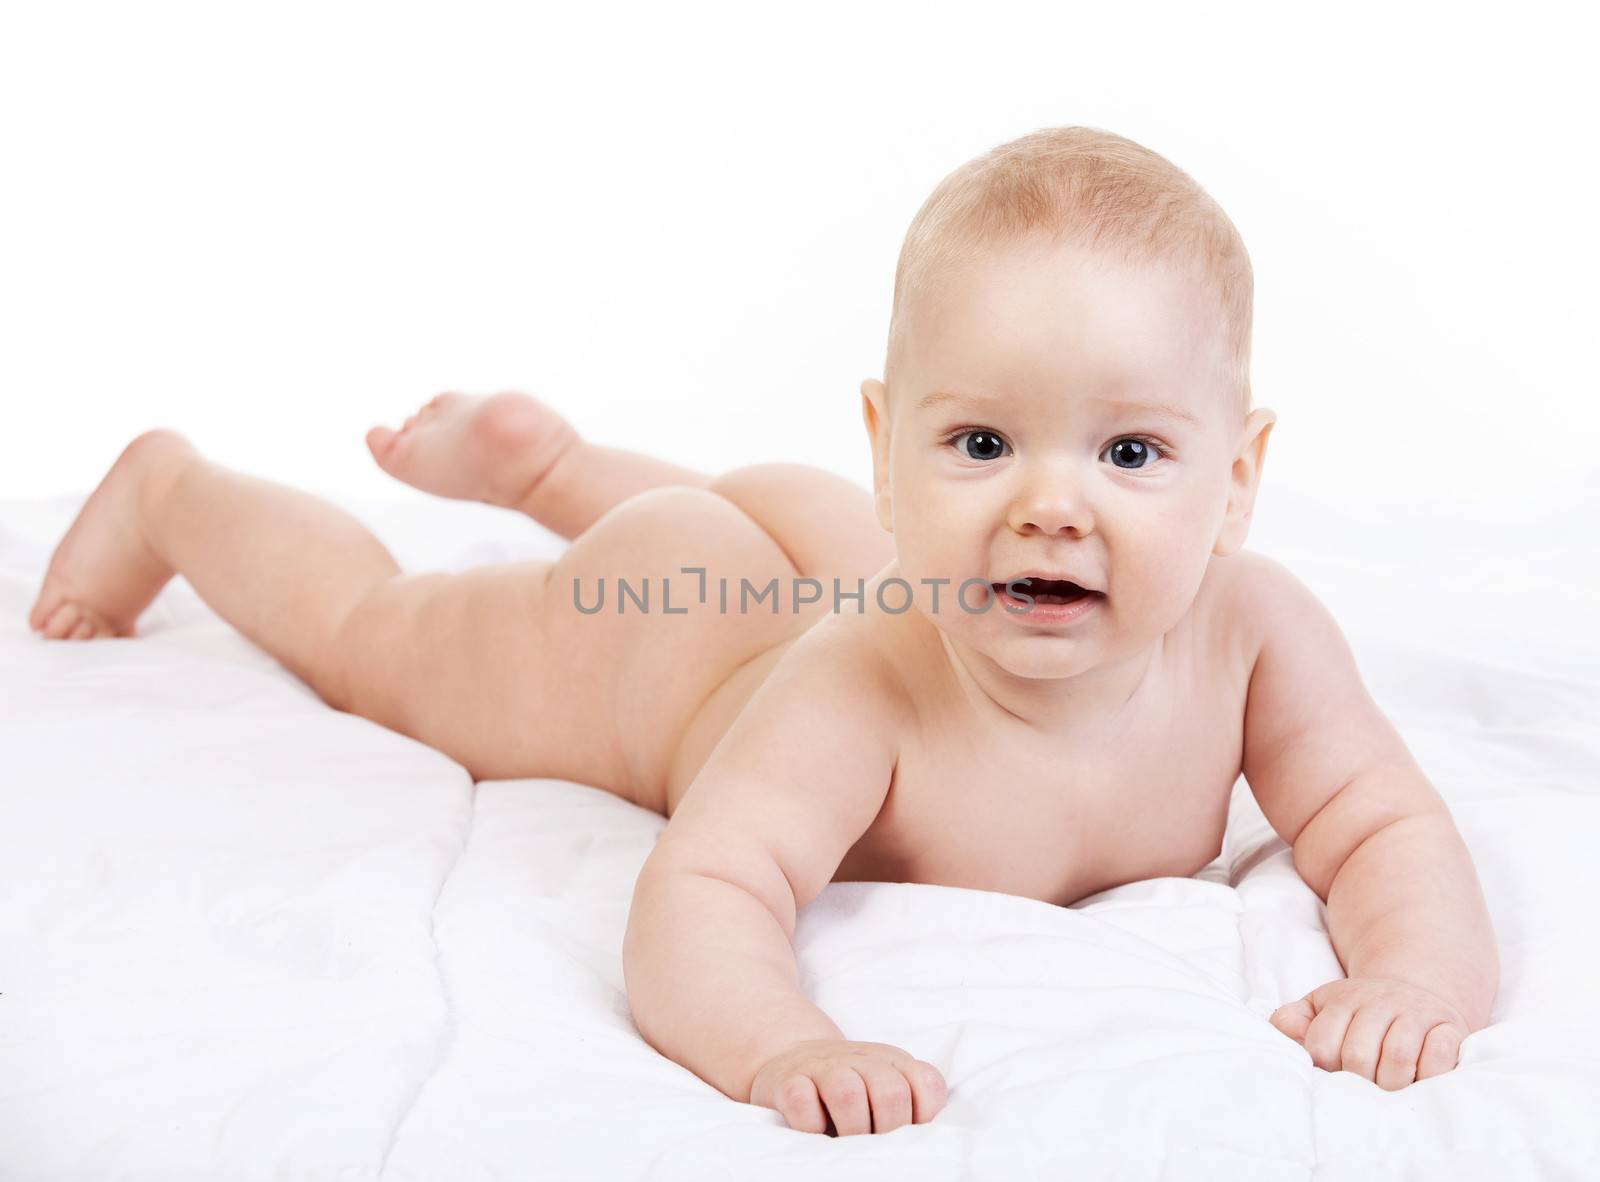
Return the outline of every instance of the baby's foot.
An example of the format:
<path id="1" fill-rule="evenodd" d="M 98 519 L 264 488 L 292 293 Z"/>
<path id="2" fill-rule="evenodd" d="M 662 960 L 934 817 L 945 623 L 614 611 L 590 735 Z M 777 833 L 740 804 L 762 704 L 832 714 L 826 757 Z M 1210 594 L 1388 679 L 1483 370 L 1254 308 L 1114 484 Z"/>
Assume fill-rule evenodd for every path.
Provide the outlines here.
<path id="1" fill-rule="evenodd" d="M 399 432 L 381 426 L 370 429 L 366 441 L 377 463 L 388 474 L 423 491 L 450 498 L 481 501 L 512 509 L 525 509 L 536 486 L 568 450 L 581 442 L 575 428 L 560 414 L 533 397 L 515 391 L 486 396 L 445 393 L 434 398 L 408 419 Z"/>
<path id="2" fill-rule="evenodd" d="M 123 451 L 88 499 L 52 555 L 39 595 L 29 615 L 29 626 L 49 639 L 79 639 L 132 636 L 137 618 L 175 573 L 152 549 L 143 532 L 144 507 L 150 489 L 175 476 L 181 465 L 197 454 L 185 438 L 169 430 L 153 430 L 136 437 Z"/>

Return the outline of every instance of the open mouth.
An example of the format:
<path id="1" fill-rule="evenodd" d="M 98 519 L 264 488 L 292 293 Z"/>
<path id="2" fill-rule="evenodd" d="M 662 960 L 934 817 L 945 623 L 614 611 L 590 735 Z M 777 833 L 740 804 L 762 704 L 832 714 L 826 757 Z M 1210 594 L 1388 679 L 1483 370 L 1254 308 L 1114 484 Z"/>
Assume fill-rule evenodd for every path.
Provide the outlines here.
<path id="1" fill-rule="evenodd" d="M 1069 603 L 1086 596 L 1097 595 L 1102 593 L 1089 590 L 1069 581 L 1029 578 L 1015 581 L 1010 585 L 1018 593 L 1025 593 L 1041 604 L 1060 604 Z M 1007 590 L 1008 584 L 1004 583 L 991 584 L 997 595 Z"/>

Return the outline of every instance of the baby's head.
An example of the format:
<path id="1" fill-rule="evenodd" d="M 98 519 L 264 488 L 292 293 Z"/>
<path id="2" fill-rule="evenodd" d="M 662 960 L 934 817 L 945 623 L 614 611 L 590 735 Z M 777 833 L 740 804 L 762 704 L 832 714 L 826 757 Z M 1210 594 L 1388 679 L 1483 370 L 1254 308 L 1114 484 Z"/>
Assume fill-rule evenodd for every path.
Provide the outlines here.
<path id="1" fill-rule="evenodd" d="M 1061 677 L 1140 653 L 1184 618 L 1213 556 L 1232 555 L 1244 542 L 1274 412 L 1250 407 L 1251 266 L 1242 241 L 1227 215 L 1188 175 L 1155 153 L 1111 132 L 1071 126 L 1034 132 L 966 163 L 940 183 L 913 219 L 897 270 L 884 380 L 862 383 L 880 521 L 895 534 L 900 572 L 940 629 L 1022 677 Z M 971 577 L 993 584 L 1035 570 L 1061 575 L 1101 594 L 1088 612 L 1054 627 L 1009 615 L 1000 601 L 981 614 L 960 609 L 953 591 Z M 948 577 L 935 608 L 931 581 Z M 977 609 L 981 589 L 969 588 L 967 603 Z"/>

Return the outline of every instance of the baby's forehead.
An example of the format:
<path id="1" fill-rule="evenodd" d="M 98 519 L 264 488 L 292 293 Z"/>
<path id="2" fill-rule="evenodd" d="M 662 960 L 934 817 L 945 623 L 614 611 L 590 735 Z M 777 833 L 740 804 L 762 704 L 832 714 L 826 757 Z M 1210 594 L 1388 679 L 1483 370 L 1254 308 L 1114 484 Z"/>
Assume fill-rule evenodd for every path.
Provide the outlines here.
<path id="1" fill-rule="evenodd" d="M 1021 369 L 1050 369 L 1061 363 L 1099 384 L 1166 384 L 1224 364 L 1229 351 L 1228 324 L 1219 300 L 1198 269 L 1180 262 L 1130 262 L 1063 249 L 1044 250 L 1034 246 L 947 263 L 924 277 L 908 295 L 901 345 L 907 357 L 928 361 L 940 369 L 965 368 L 976 359 L 999 359 Z"/>
<path id="2" fill-rule="evenodd" d="M 1100 390 L 1072 386 L 1001 389 L 988 393 L 940 387 L 910 398 L 910 413 L 934 418 L 975 416 L 1012 426 L 1028 422 L 1053 423 L 1065 416 L 1070 421 L 1089 424 L 1134 419 L 1177 432 L 1204 432 L 1226 423 L 1228 404 L 1220 392 L 1176 392 L 1147 389 Z"/>
<path id="3" fill-rule="evenodd" d="M 1215 284 L 1199 264 L 1178 258 L 1139 260 L 1072 247 L 1025 242 L 946 260 L 917 275 L 905 294 L 902 311 L 909 323 L 934 326 L 939 337 L 971 328 L 993 334 L 1019 322 L 1034 328 L 1058 324 L 1092 343 L 1103 341 L 1107 350 L 1131 352 L 1149 341 L 1152 328 L 1169 340 L 1176 331 L 1196 340 L 1221 336 L 1226 322 Z"/>

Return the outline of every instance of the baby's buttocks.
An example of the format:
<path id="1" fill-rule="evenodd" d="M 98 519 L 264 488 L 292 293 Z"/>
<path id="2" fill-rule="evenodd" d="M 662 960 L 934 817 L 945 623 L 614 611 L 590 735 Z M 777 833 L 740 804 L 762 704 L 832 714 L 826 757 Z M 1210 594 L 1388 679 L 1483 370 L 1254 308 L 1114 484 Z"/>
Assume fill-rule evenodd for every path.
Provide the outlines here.
<path id="1" fill-rule="evenodd" d="M 774 540 L 744 512 L 719 494 L 687 485 L 656 488 L 625 501 L 590 528 L 581 541 L 589 550 L 571 614 L 571 627 L 589 631 L 595 664 L 612 672 L 615 730 L 629 757 L 635 802 L 667 815 L 705 757 L 694 752 L 714 728 L 695 721 L 707 706 L 731 719 L 775 658 L 762 659 L 809 627 L 828 604 L 808 604 L 795 611 L 796 570 Z"/>

